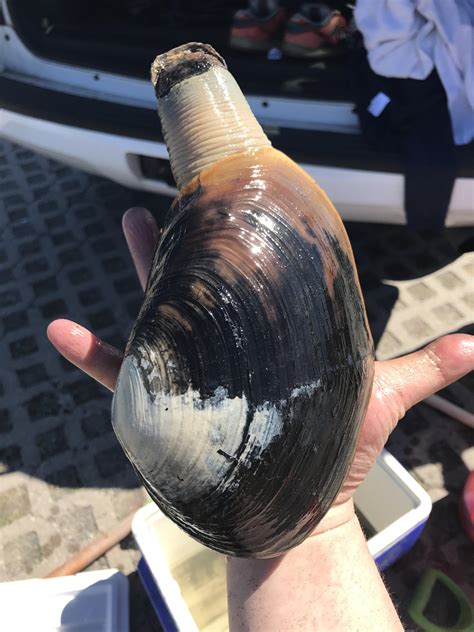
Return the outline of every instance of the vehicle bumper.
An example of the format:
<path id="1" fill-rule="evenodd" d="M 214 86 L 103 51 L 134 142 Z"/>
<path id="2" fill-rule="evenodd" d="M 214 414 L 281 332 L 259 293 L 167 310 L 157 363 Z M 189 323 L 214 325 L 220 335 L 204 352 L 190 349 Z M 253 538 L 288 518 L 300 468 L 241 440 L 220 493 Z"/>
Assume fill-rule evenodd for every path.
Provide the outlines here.
<path id="1" fill-rule="evenodd" d="M 169 177 L 150 177 L 142 170 L 142 157 L 165 161 L 169 158 L 161 134 L 158 117 L 154 111 L 49 90 L 0 76 L 0 136 L 69 165 L 113 180 L 129 187 L 174 196 L 175 190 Z M 269 130 L 274 145 L 295 159 L 324 189 L 345 220 L 397 224 L 403 224 L 406 220 L 403 208 L 404 180 L 394 157 L 389 156 L 385 159 L 365 148 L 361 140 L 354 135 L 315 131 L 280 129 Z M 459 177 L 453 191 L 446 226 L 463 226 L 474 225 L 473 201 L 474 197 L 474 179 L 470 177 Z"/>

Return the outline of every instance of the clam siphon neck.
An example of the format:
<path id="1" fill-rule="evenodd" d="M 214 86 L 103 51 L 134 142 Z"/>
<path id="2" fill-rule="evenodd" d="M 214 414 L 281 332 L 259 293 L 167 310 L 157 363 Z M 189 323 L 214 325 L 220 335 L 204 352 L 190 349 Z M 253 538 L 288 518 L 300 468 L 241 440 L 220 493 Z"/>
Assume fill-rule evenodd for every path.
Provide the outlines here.
<path id="1" fill-rule="evenodd" d="M 166 143 L 169 151 L 172 171 L 179 190 L 188 183 L 205 168 L 232 154 L 251 151 L 270 146 L 271 144 L 252 112 L 236 81 L 225 67 L 217 64 L 202 72 L 186 77 L 171 87 L 167 93 L 158 97 L 158 110 Z"/>

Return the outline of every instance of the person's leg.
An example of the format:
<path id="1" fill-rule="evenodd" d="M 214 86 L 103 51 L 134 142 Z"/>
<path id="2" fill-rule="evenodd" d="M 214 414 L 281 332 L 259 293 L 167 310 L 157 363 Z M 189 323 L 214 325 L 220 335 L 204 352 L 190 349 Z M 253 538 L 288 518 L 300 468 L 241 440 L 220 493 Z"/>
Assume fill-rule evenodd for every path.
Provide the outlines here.
<path id="1" fill-rule="evenodd" d="M 434 70 L 426 80 L 399 79 L 400 87 L 400 98 L 403 115 L 402 148 L 405 165 L 405 207 L 408 225 L 417 230 L 442 231 L 444 225 L 456 176 L 456 161 L 451 122 L 447 102 L 446 94 L 437 74 Z"/>

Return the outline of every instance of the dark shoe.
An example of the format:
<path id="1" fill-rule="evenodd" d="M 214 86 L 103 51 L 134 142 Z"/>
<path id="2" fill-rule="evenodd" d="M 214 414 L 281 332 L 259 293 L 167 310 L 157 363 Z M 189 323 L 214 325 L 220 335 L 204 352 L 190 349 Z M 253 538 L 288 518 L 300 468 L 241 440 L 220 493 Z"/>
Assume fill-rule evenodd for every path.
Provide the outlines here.
<path id="1" fill-rule="evenodd" d="M 265 51 L 280 44 L 281 37 L 287 17 L 287 13 L 285 9 L 281 8 L 267 16 L 260 17 L 254 13 L 249 9 L 240 10 L 235 14 L 230 34 L 230 46 L 235 49 L 249 51 Z"/>
<path id="2" fill-rule="evenodd" d="M 283 41 L 283 53 L 289 56 L 304 58 L 317 58 L 339 53 L 337 46 L 346 36 L 347 22 L 345 17 L 338 10 L 330 8 L 323 3 L 315 3 L 308 5 L 304 5 L 301 12 L 294 14 L 288 22 Z"/>

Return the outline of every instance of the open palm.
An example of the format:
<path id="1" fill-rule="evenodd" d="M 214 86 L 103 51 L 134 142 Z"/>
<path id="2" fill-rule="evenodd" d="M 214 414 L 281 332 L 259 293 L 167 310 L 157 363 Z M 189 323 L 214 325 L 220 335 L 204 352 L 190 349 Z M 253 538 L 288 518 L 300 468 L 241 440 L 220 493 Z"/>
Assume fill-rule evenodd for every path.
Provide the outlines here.
<path id="1" fill-rule="evenodd" d="M 442 338 L 419 351 L 390 361 L 376 362 L 373 390 L 366 417 L 360 434 L 358 447 L 350 471 L 336 502 L 340 504 L 348 500 L 370 470 L 392 431 L 408 409 L 431 394 L 457 380 L 474 368 L 474 336 L 453 334 Z M 48 327 L 48 338 L 64 357 L 109 389 L 113 391 L 122 360 L 122 352 L 103 341 L 79 325 L 67 320 L 56 320 Z M 144 289 L 159 233 L 158 228 L 150 213 L 144 209 L 135 208 L 128 210 L 123 219 L 123 228 L 141 285 Z"/>

